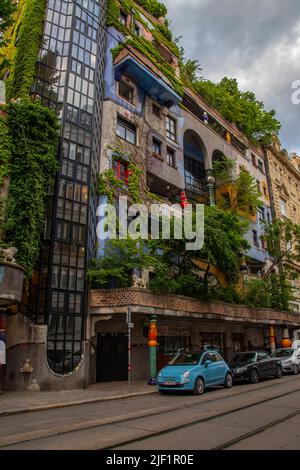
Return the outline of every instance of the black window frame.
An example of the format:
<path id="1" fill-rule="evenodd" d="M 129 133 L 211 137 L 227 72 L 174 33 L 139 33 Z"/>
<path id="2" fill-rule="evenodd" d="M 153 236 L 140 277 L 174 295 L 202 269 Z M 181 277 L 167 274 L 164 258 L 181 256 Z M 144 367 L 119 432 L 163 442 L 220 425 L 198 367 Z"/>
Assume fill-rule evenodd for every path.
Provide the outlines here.
<path id="1" fill-rule="evenodd" d="M 134 105 L 135 100 L 134 99 L 134 93 L 135 91 L 134 86 L 128 83 L 123 79 L 123 80 L 121 79 L 118 83 L 118 95 L 123 99 L 129 103 L 133 105 Z M 125 87 L 128 91 L 127 94 L 129 94 L 129 97 L 126 96 L 126 94 L 122 94 L 121 90 L 121 86 Z"/>
<path id="2" fill-rule="evenodd" d="M 152 152 L 155 156 L 156 155 L 162 156 L 162 143 L 157 137 L 153 136 L 152 141 Z"/>
<path id="3" fill-rule="evenodd" d="M 121 116 L 119 114 L 117 117 L 116 135 L 123 140 L 131 144 L 136 146 L 137 144 L 137 126 L 128 121 Z M 125 130 L 124 131 L 124 137 L 118 133 L 119 126 L 120 127 Z M 128 133 L 134 135 L 134 142 L 127 138 Z"/>
<path id="4" fill-rule="evenodd" d="M 161 109 L 156 103 L 152 103 L 152 114 L 161 119 Z"/>
<path id="5" fill-rule="evenodd" d="M 175 168 L 176 168 L 176 151 L 172 148 L 168 146 L 167 149 L 167 163 L 170 167 Z"/>
<path id="6" fill-rule="evenodd" d="M 172 116 L 168 115 L 167 117 L 166 115 L 166 128 L 167 138 L 172 141 L 175 142 L 177 142 L 177 121 Z"/>

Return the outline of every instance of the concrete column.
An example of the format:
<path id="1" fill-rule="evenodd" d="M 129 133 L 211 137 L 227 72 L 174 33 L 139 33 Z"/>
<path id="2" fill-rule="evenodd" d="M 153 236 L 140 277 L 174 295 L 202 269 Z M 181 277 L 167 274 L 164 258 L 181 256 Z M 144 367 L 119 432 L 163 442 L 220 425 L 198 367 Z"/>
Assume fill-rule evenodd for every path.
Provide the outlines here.
<path id="1" fill-rule="evenodd" d="M 275 334 L 274 327 L 272 326 L 270 326 L 269 331 L 269 341 L 271 348 L 271 353 L 275 352 L 276 351 Z"/>
<path id="2" fill-rule="evenodd" d="M 229 330 L 226 330 L 225 333 L 225 359 L 229 361 L 233 354 L 232 333 L 230 330 Z"/>
<path id="3" fill-rule="evenodd" d="M 2 389 L 4 381 L 4 377 L 6 364 L 6 315 L 5 311 L 0 311 L 0 390 Z"/>
<path id="4" fill-rule="evenodd" d="M 155 385 L 157 382 L 157 326 L 157 315 L 149 315 L 149 330 L 148 335 L 149 357 L 149 371 L 150 375 L 149 380 L 149 385 Z"/>

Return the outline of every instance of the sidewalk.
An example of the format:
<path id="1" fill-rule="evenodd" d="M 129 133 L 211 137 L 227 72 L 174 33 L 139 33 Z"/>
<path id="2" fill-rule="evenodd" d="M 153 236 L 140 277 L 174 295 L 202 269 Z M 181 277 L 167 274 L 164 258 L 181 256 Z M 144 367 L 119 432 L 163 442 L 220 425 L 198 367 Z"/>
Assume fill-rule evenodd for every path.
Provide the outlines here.
<path id="1" fill-rule="evenodd" d="M 127 382 L 114 382 L 91 385 L 86 389 L 73 390 L 63 391 L 25 392 L 4 391 L 0 392 L 0 417 L 6 415 L 11 415 L 21 413 L 26 413 L 64 407 L 110 400 L 114 400 L 129 397 L 152 394 L 157 392 L 156 386 L 150 386 L 144 381 L 135 381 L 129 388 Z"/>

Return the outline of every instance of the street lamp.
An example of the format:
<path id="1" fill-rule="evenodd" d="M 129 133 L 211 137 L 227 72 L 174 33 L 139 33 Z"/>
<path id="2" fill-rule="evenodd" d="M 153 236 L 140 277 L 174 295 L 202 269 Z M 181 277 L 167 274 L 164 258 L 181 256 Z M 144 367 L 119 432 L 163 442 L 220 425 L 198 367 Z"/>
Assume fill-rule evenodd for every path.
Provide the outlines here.
<path id="1" fill-rule="evenodd" d="M 209 197 L 209 204 L 211 207 L 216 205 L 215 204 L 214 189 L 214 188 L 216 181 L 213 175 L 212 174 L 212 170 L 208 170 L 207 173 L 208 174 L 207 179 L 207 186 Z"/>

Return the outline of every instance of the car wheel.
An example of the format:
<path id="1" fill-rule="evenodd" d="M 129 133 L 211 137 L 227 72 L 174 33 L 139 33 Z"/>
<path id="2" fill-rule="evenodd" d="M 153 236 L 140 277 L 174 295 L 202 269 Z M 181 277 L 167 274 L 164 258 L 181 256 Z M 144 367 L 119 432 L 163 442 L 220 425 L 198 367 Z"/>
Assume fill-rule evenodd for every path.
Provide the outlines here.
<path id="1" fill-rule="evenodd" d="M 259 381 L 259 374 L 257 370 L 255 369 L 254 368 L 251 372 L 250 376 L 250 380 L 252 384 L 257 384 Z"/>
<path id="2" fill-rule="evenodd" d="M 296 375 L 299 373 L 299 369 L 297 365 L 295 363 L 293 366 L 293 374 Z"/>
<path id="3" fill-rule="evenodd" d="M 283 374 L 282 372 L 282 368 L 278 365 L 276 368 L 276 373 L 275 377 L 278 378 L 282 378 Z"/>
<path id="4" fill-rule="evenodd" d="M 229 373 L 227 373 L 224 384 L 225 389 L 226 388 L 231 388 L 233 384 L 233 382 L 232 375 Z"/>
<path id="5" fill-rule="evenodd" d="M 197 395 L 202 395 L 204 392 L 205 387 L 203 379 L 200 377 L 196 380 L 194 388 L 194 394 Z"/>

